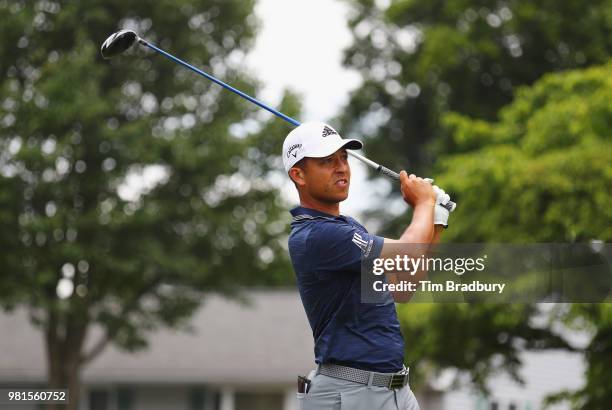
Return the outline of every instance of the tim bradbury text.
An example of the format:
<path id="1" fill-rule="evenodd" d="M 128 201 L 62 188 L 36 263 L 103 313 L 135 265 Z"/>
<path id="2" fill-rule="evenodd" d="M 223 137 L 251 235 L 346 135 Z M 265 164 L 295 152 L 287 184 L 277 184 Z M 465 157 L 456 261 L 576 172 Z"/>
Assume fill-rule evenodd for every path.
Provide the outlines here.
<path id="1" fill-rule="evenodd" d="M 397 283 L 386 283 L 382 281 L 375 281 L 373 284 L 374 291 L 381 292 L 415 292 L 418 290 L 428 292 L 493 292 L 502 293 L 506 285 L 505 283 L 484 283 L 477 280 L 467 283 L 459 283 L 452 281 L 447 281 L 443 284 L 426 280 L 422 280 L 417 283 L 406 281 L 401 281 Z"/>

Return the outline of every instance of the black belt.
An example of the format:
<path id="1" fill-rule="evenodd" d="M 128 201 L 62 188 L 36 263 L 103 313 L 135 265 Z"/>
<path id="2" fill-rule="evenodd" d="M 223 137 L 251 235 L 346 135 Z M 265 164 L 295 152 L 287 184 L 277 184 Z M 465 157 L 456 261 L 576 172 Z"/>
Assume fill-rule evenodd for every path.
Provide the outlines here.
<path id="1" fill-rule="evenodd" d="M 374 372 L 333 364 L 320 364 L 316 373 L 327 376 L 366 385 L 371 385 L 379 387 L 384 387 L 390 389 L 400 389 L 408 384 L 409 376 L 407 368 L 397 373 L 382 373 Z"/>

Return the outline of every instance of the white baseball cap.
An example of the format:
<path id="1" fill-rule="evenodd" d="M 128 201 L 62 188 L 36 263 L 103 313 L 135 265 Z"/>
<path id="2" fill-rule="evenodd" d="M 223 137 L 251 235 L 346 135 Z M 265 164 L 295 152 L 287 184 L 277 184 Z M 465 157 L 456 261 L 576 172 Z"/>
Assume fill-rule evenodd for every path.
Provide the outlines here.
<path id="1" fill-rule="evenodd" d="M 283 145 L 283 161 L 285 169 L 287 172 L 299 161 L 305 157 L 320 158 L 330 155 L 342 148 L 351 149 L 360 149 L 364 146 L 360 141 L 353 139 L 344 139 L 330 126 L 321 122 L 307 122 L 300 125 L 289 133 L 285 139 Z"/>

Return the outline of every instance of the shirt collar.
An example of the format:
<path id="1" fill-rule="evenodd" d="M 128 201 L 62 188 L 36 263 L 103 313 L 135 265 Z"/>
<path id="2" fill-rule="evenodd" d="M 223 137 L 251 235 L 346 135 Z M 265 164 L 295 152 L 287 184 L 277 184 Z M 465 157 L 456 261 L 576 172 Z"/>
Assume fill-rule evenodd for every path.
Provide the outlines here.
<path id="1" fill-rule="evenodd" d="M 298 206 L 290 210 L 294 221 L 305 219 L 323 218 L 336 220 L 337 219 L 346 220 L 346 217 L 342 215 L 338 216 L 333 215 L 329 214 L 313 209 L 300 206 Z"/>

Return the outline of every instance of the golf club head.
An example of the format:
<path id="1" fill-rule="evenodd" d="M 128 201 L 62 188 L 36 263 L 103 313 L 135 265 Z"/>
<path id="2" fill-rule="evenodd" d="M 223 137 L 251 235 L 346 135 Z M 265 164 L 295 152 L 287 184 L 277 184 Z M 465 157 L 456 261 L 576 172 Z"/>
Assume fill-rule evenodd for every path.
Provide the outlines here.
<path id="1" fill-rule="evenodd" d="M 139 39 L 139 37 L 134 31 L 130 30 L 121 30 L 109 36 L 104 42 L 101 47 L 101 54 L 103 58 L 108 59 L 120 54 L 132 47 Z"/>

